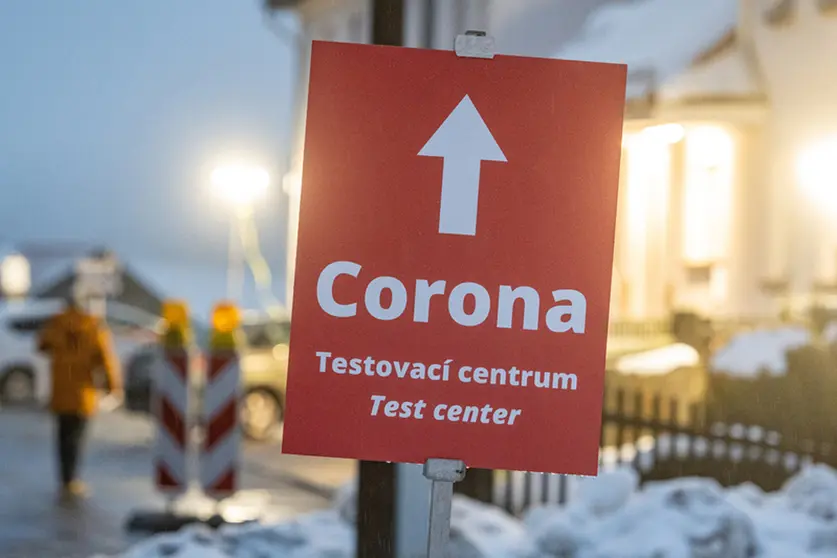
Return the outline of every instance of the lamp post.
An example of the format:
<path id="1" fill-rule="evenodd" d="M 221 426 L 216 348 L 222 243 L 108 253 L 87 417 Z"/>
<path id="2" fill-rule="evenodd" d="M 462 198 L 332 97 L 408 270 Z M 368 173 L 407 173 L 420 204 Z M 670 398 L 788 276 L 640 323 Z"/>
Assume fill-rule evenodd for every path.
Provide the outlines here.
<path id="1" fill-rule="evenodd" d="M 252 219 L 254 204 L 265 196 L 270 180 L 268 172 L 260 167 L 242 164 L 218 166 L 212 173 L 211 181 L 215 195 L 229 204 L 233 210 L 230 227 L 228 254 L 228 299 L 240 301 L 243 293 L 245 255 L 241 236 L 246 224 Z"/>

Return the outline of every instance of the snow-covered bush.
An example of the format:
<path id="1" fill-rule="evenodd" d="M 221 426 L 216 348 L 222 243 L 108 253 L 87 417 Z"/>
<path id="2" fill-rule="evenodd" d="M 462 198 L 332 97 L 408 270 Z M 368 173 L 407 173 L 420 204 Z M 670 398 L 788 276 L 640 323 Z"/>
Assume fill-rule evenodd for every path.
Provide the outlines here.
<path id="1" fill-rule="evenodd" d="M 214 532 L 203 526 L 191 525 L 176 533 L 155 536 L 135 546 L 123 554 L 122 558 L 352 558 L 354 554 L 355 540 L 354 530 L 334 511 L 330 510 L 300 516 L 292 520 L 274 525 L 252 524 L 226 527 Z"/>
<path id="2" fill-rule="evenodd" d="M 631 470 L 620 470 L 582 481 L 576 496 L 565 506 L 545 506 L 532 509 L 521 521 L 497 508 L 456 495 L 453 504 L 449 558 L 821 558 L 837 556 L 837 471 L 821 465 L 805 468 L 776 493 L 765 493 L 751 484 L 725 489 L 713 480 L 690 478 L 650 483 L 639 489 L 637 475 Z M 178 533 L 153 537 L 123 554 L 122 558 L 346 558 L 354 556 L 355 538 L 354 530 L 356 486 L 352 483 L 339 492 L 332 508 L 273 525 L 255 524 L 224 528 L 215 533 L 201 527 L 190 527 Z"/>
<path id="3" fill-rule="evenodd" d="M 776 376 L 784 375 L 787 370 L 786 355 L 788 351 L 808 344 L 811 340 L 811 333 L 806 328 L 789 326 L 775 329 L 760 329 L 737 334 L 712 357 L 710 365 L 713 370 L 733 376 L 751 378 L 763 373 Z"/>
<path id="4" fill-rule="evenodd" d="M 533 548 L 528 539 L 524 527 L 520 522 L 497 507 L 472 500 L 456 494 L 453 501 L 451 523 L 451 542 L 449 551 L 451 558 L 525 558 L 532 554 Z"/>

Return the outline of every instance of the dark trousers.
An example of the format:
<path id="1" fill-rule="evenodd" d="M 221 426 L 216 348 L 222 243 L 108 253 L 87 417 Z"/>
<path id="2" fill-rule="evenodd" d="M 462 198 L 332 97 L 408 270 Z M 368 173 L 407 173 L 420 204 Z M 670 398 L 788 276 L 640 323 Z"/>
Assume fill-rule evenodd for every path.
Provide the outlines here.
<path id="1" fill-rule="evenodd" d="M 78 461 L 87 421 L 86 417 L 73 414 L 57 414 L 56 418 L 57 426 L 57 443 L 60 477 L 63 484 L 67 484 L 76 479 Z"/>

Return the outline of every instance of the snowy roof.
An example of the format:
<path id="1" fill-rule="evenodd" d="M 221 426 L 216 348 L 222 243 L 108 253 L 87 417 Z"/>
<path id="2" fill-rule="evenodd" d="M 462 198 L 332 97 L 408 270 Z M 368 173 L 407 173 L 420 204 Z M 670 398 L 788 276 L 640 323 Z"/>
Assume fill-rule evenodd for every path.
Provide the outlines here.
<path id="1" fill-rule="evenodd" d="M 763 88 L 760 79 L 738 45 L 736 44 L 704 62 L 694 65 L 689 70 L 674 77 L 662 86 L 659 97 L 664 100 L 671 100 L 687 98 L 726 97 L 751 98 L 762 94 Z"/>
<path id="2" fill-rule="evenodd" d="M 43 241 L 39 242 L 25 242 L 21 243 L 5 242 L 0 247 L 0 259 L 11 254 L 21 254 L 28 260 L 30 267 L 32 291 L 37 292 L 54 283 L 72 271 L 79 258 L 91 254 L 100 249 L 99 246 L 87 243 L 67 241 Z"/>
<path id="3" fill-rule="evenodd" d="M 589 15 L 604 5 L 615 0 L 507 0 L 498 2 L 488 2 L 491 32 L 495 36 L 498 49 L 504 54 L 511 54 L 525 56 L 545 56 L 566 44 L 576 36 Z"/>
<path id="4" fill-rule="evenodd" d="M 202 321 L 207 320 L 215 304 L 225 299 L 227 295 L 227 267 L 220 265 L 134 258 L 129 258 L 125 265 L 148 286 L 165 298 L 173 298 L 185 301 L 195 318 Z M 257 294 L 251 275 L 247 273 L 242 300 L 238 301 L 243 309 L 264 308 L 265 304 Z M 284 293 L 284 285 L 280 278 L 274 277 L 273 293 Z"/>
<path id="5" fill-rule="evenodd" d="M 621 4 L 605 5 L 591 15 L 579 36 L 554 55 L 558 58 L 599 62 L 623 63 L 628 65 L 630 75 L 652 72 L 654 84 L 664 84 L 690 67 L 700 55 L 709 50 L 736 28 L 738 3 L 730 0 L 641 0 L 636 2 Z M 629 79 L 628 98 L 636 98 L 646 93 L 652 84 Z"/>

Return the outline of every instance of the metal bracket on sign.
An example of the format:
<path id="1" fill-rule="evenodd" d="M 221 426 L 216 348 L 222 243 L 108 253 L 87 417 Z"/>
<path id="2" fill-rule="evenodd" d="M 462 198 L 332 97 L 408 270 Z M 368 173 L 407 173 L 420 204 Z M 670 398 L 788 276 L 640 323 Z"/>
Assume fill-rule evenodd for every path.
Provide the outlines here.
<path id="1" fill-rule="evenodd" d="M 462 57 L 489 59 L 493 59 L 495 55 L 495 42 L 493 37 L 489 36 L 483 31 L 468 30 L 465 34 L 456 36 L 454 44 L 454 50 L 457 56 Z"/>

